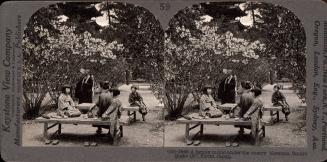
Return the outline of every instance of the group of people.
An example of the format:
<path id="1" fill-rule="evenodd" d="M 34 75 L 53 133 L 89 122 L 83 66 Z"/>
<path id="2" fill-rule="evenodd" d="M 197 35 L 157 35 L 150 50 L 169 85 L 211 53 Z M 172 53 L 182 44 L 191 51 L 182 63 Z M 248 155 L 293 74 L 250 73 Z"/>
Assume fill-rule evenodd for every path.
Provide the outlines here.
<path id="1" fill-rule="evenodd" d="M 91 108 L 87 113 L 87 117 L 96 117 L 102 120 L 110 120 L 109 135 L 115 137 L 119 132 L 119 123 L 118 121 L 121 115 L 122 109 L 122 103 L 118 97 L 120 94 L 120 90 L 117 88 L 111 88 L 109 82 L 105 81 L 100 83 L 101 91 L 97 100 L 94 107 Z M 73 100 L 71 96 L 71 91 L 72 87 L 69 85 L 64 85 L 60 94 L 58 98 L 58 105 L 57 114 L 63 118 L 76 117 L 81 115 L 81 112 L 76 108 L 76 104 Z M 88 70 L 81 70 L 81 73 L 84 74 L 76 85 L 75 92 L 75 96 L 78 100 L 78 103 L 93 103 L 93 94 L 94 76 L 90 75 Z M 147 108 L 144 102 L 142 97 L 139 92 L 137 92 L 138 87 L 134 85 L 131 88 L 131 92 L 128 101 L 131 106 L 139 106 L 139 112 L 141 113 L 143 121 L 145 121 L 145 116 L 147 113 Z M 103 126 L 95 126 L 99 128 L 96 131 L 99 135 L 102 131 Z"/>
<path id="2" fill-rule="evenodd" d="M 253 122 L 254 127 L 258 122 L 262 115 L 262 111 L 263 103 L 259 97 L 262 93 L 262 89 L 252 86 L 251 82 L 247 81 L 241 83 L 241 88 L 239 92 L 240 94 L 240 99 L 236 106 L 229 111 L 229 117 L 247 120 L 251 119 Z M 200 105 L 199 116 L 206 118 L 218 118 L 223 115 L 223 111 L 219 107 L 212 96 L 212 86 L 205 86 L 203 89 L 202 95 L 200 99 Z M 271 99 L 273 106 L 282 106 L 282 111 L 285 115 L 285 119 L 288 120 L 288 116 L 290 113 L 290 109 L 288 104 L 284 95 L 280 90 L 280 86 L 275 84 L 274 88 L 274 92 Z M 235 96 L 228 96 L 231 98 L 229 103 L 235 103 Z M 244 133 L 244 127 L 240 127 L 240 133 Z M 251 130 L 254 131 L 256 130 Z"/>

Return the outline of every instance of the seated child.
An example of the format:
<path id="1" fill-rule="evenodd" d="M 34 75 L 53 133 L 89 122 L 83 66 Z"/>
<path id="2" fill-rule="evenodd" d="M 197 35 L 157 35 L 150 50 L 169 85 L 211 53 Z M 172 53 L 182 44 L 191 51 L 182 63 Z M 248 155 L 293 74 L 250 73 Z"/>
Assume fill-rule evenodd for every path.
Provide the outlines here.
<path id="1" fill-rule="evenodd" d="M 211 87 L 207 86 L 203 88 L 203 93 L 200 99 L 200 108 L 199 115 L 205 118 L 217 118 L 222 116 L 223 114 L 221 110 L 219 109 L 214 100 L 212 96 L 211 97 L 212 91 Z"/>
<path id="2" fill-rule="evenodd" d="M 147 113 L 147 108 L 143 101 L 143 99 L 139 93 L 137 91 L 137 87 L 133 85 L 131 88 L 131 92 L 129 96 L 129 100 L 130 106 L 138 106 L 140 108 L 139 111 L 141 113 L 143 121 L 145 121 L 145 116 Z"/>
<path id="3" fill-rule="evenodd" d="M 70 95 L 71 91 L 71 87 L 68 85 L 64 85 L 62 89 L 62 91 L 58 99 L 58 108 L 57 112 L 59 116 L 61 116 L 65 118 L 70 117 L 76 117 L 81 115 L 81 112 L 76 108 L 74 103 Z"/>
<path id="4" fill-rule="evenodd" d="M 272 102 L 274 106 L 282 106 L 282 111 L 285 115 L 286 122 L 287 120 L 288 122 L 288 116 L 290 113 L 290 109 L 288 103 L 287 104 L 286 99 L 283 93 L 281 92 L 280 91 L 280 87 L 279 85 L 275 85 L 274 88 L 274 92 L 272 96 Z"/>

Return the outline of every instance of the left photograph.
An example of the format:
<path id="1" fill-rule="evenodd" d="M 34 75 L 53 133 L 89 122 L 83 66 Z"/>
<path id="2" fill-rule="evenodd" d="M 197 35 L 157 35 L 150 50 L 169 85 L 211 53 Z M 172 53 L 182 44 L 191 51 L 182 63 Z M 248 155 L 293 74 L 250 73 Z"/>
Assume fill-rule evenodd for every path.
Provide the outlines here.
<path id="1" fill-rule="evenodd" d="M 141 7 L 126 3 L 102 2 L 67 2 L 54 4 L 40 9 L 32 15 L 25 27 L 22 45 L 24 58 L 23 71 L 23 101 L 22 142 L 23 146 L 53 146 L 110 147 L 114 146 L 139 147 L 163 147 L 163 131 L 164 133 L 162 94 L 164 85 L 163 80 L 163 66 L 164 33 L 158 20 L 147 10 Z"/>

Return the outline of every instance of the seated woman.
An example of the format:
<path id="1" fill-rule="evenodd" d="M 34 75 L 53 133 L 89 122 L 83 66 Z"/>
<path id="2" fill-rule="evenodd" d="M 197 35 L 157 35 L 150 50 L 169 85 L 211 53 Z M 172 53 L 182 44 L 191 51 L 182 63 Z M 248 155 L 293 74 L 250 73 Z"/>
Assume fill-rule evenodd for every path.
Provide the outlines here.
<path id="1" fill-rule="evenodd" d="M 58 99 L 58 107 L 57 111 L 58 115 L 64 117 L 64 118 L 71 117 L 76 117 L 81 115 L 81 113 L 76 107 L 75 109 L 75 105 L 72 99 L 70 93 L 71 95 L 71 89 L 70 85 L 65 85 L 62 87 L 62 91 Z"/>
<path id="2" fill-rule="evenodd" d="M 137 87 L 133 85 L 132 87 L 131 85 L 131 92 L 129 96 L 129 100 L 130 106 L 138 106 L 140 108 L 139 111 L 141 113 L 143 121 L 145 121 L 145 116 L 147 113 L 147 108 L 143 101 L 143 99 L 141 95 L 137 92 Z"/>
<path id="3" fill-rule="evenodd" d="M 110 121 L 110 125 L 109 132 L 108 132 L 111 136 L 113 138 L 117 138 L 117 136 L 119 133 L 119 119 L 121 115 L 121 110 L 122 104 L 118 97 L 120 95 L 120 91 L 117 89 L 110 89 L 109 91 L 111 92 L 113 97 L 111 103 L 107 109 L 102 115 L 102 120 L 108 120 Z"/>
<path id="4" fill-rule="evenodd" d="M 203 88 L 203 93 L 200 99 L 200 108 L 199 115 L 205 118 L 217 118 L 222 116 L 223 114 L 221 110 L 219 109 L 214 100 L 211 94 L 212 94 L 212 90 L 210 86 L 207 86 Z"/>
<path id="5" fill-rule="evenodd" d="M 283 93 L 281 92 L 280 91 L 280 87 L 279 85 L 275 85 L 273 89 L 274 89 L 274 93 L 272 95 L 272 100 L 273 106 L 282 106 L 282 111 L 285 115 L 286 122 L 287 120 L 288 122 L 288 116 L 290 113 L 290 109 L 288 103 L 287 104 L 286 99 Z"/>

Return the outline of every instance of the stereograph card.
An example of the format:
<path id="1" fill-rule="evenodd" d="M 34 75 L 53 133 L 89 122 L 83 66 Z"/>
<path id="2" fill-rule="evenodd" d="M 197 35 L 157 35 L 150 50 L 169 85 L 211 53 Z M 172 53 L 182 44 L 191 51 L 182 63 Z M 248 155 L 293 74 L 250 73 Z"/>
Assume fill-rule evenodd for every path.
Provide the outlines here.
<path id="1" fill-rule="evenodd" d="M 259 0 L 255 1 L 223 0 L 116 0 L 112 1 L 6 1 L 0 5 L 1 70 L 1 129 L 0 148 L 2 158 L 6 161 L 323 161 L 327 159 L 326 129 L 327 125 L 327 3 L 320 0 Z"/>

